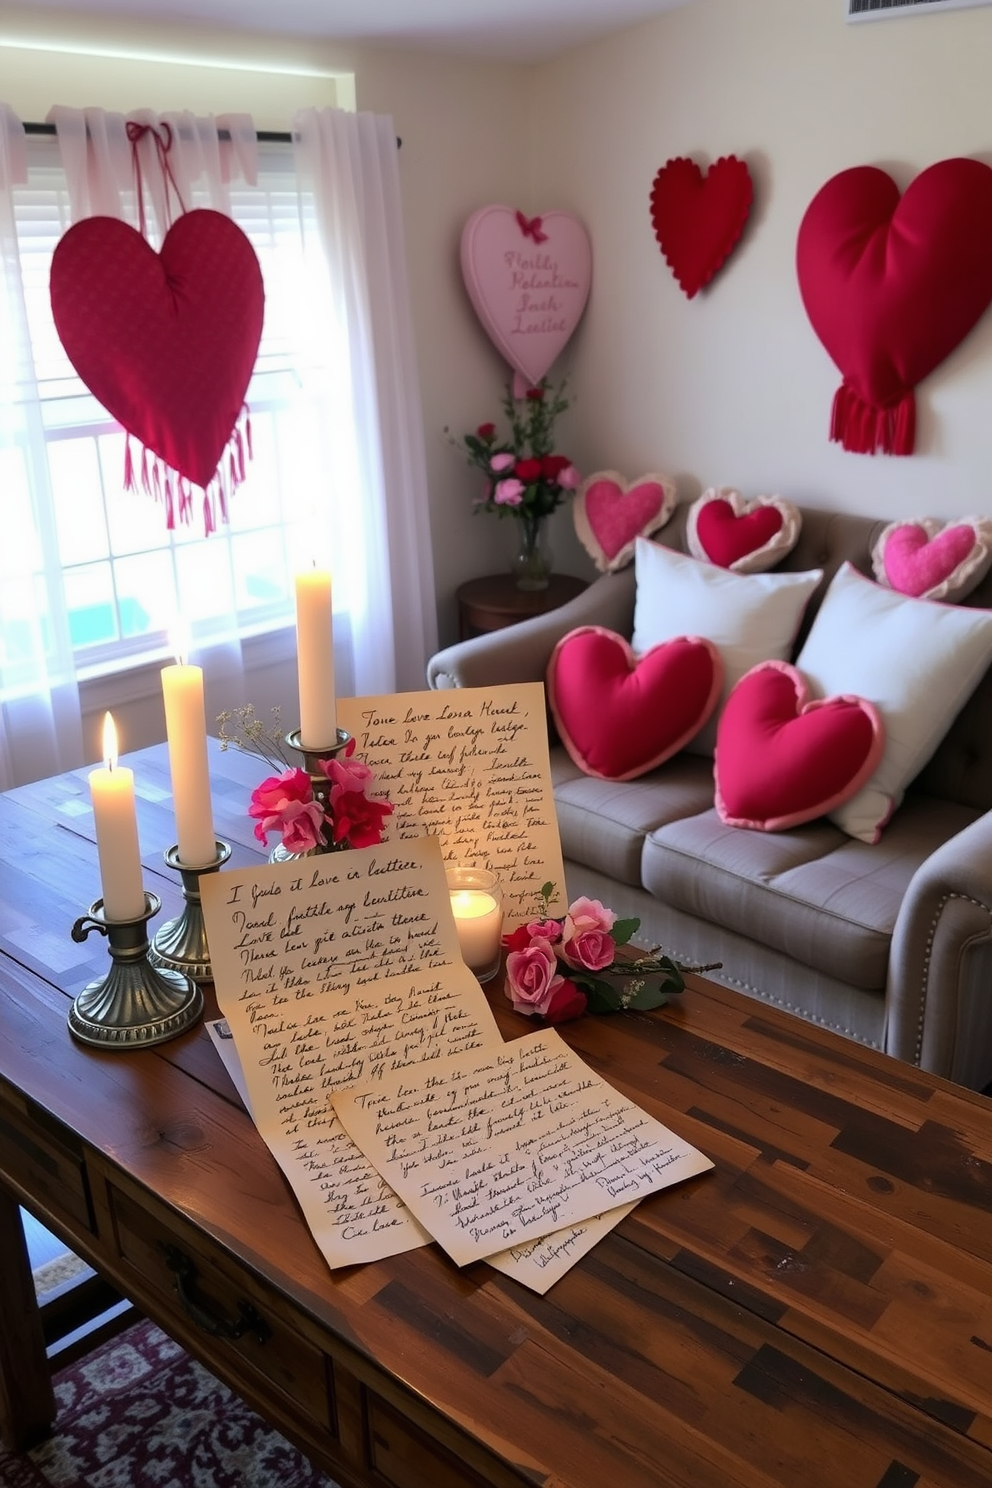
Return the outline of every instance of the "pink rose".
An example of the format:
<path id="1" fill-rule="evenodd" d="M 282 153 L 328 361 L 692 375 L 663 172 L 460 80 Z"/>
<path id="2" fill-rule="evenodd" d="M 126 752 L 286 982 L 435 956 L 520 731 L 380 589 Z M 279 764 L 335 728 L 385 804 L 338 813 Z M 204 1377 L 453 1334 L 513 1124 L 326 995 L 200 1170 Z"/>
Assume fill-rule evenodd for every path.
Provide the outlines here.
<path id="1" fill-rule="evenodd" d="M 492 456 L 489 463 L 491 471 L 495 473 L 501 473 L 512 468 L 515 462 L 515 455 L 511 452 L 502 452 Z"/>
<path id="2" fill-rule="evenodd" d="M 550 1024 L 562 1023 L 583 1016 L 587 1007 L 587 997 L 573 982 L 564 978 L 559 978 L 545 1006 L 543 1015 L 546 1022 Z"/>
<path id="3" fill-rule="evenodd" d="M 506 992 L 516 1011 L 529 1015 L 542 1013 L 556 980 L 562 980 L 557 972 L 557 962 L 554 951 L 547 940 L 538 939 L 522 949 L 510 951 L 506 959 Z"/>
<path id="4" fill-rule="evenodd" d="M 496 504 L 511 506 L 520 506 L 525 489 L 521 481 L 512 477 L 497 483 L 493 493 L 493 499 Z"/>
<path id="5" fill-rule="evenodd" d="M 560 472 L 557 478 L 557 484 L 564 489 L 569 490 L 576 490 L 581 483 L 582 478 L 578 470 L 572 465 L 568 465 L 565 469 Z"/>
<path id="6" fill-rule="evenodd" d="M 278 776 L 268 777 L 252 793 L 248 810 L 249 816 L 257 820 L 253 833 L 260 842 L 266 843 L 269 831 L 283 831 L 283 819 L 289 807 L 312 802 L 311 782 L 307 773 L 299 768 L 292 768 Z M 319 826 L 320 810 L 318 806 L 317 817 Z"/>
<path id="7" fill-rule="evenodd" d="M 581 896 L 570 905 L 564 924 L 560 953 L 569 966 L 594 972 L 602 970 L 613 964 L 616 948 L 610 932 L 617 918 L 615 912 L 604 907 L 600 901 Z"/>
<path id="8" fill-rule="evenodd" d="M 307 852 L 315 846 L 324 844 L 325 839 L 321 829 L 323 821 L 323 812 L 320 804 L 314 801 L 304 802 L 289 802 L 281 814 L 280 823 L 283 845 L 287 851 L 298 854 Z"/>
<path id="9" fill-rule="evenodd" d="M 557 919 L 546 919 L 542 921 L 530 922 L 525 928 L 531 939 L 543 939 L 554 945 L 560 941 L 562 936 L 562 925 Z"/>

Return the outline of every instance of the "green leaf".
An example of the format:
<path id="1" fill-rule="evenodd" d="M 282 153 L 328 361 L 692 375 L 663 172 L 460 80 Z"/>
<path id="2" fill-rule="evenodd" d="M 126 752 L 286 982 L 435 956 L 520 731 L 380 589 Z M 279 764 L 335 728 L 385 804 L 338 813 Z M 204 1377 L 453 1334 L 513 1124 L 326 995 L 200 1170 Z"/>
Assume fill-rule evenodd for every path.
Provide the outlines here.
<path id="1" fill-rule="evenodd" d="M 668 992 L 662 990 L 660 985 L 645 984 L 629 1001 L 627 1008 L 641 1010 L 651 1010 L 665 1005 L 669 1000 Z"/>
<path id="2" fill-rule="evenodd" d="M 608 1014 L 621 1011 L 623 1005 L 619 992 L 608 983 L 598 978 L 584 976 L 580 978 L 573 976 L 572 980 L 586 993 L 589 1011 L 598 1014 Z"/>
<path id="3" fill-rule="evenodd" d="M 614 941 L 618 945 L 626 945 L 639 928 L 640 924 L 639 918 L 627 918 L 616 920 L 610 932 Z"/>

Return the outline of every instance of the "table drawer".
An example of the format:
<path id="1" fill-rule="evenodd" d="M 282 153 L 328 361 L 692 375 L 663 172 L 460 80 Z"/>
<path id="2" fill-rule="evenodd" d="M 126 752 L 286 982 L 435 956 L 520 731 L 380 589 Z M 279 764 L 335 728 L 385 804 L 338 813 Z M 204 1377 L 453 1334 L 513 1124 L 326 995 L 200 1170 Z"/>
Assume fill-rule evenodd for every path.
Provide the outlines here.
<path id="1" fill-rule="evenodd" d="M 365 1395 L 369 1462 L 383 1483 L 393 1488 L 449 1488 L 491 1488 L 492 1480 L 483 1478 L 459 1460 L 455 1454 L 426 1435 L 372 1391 L 367 1391 Z"/>
<path id="2" fill-rule="evenodd" d="M 46 1112 L 29 1101 L 21 1106 L 0 1099 L 0 1143 L 3 1153 L 2 1169 L 12 1185 L 29 1193 L 39 1209 L 44 1206 L 52 1217 L 74 1227 L 81 1225 L 95 1233 L 95 1223 L 82 1148 L 72 1133 Z"/>
<path id="3" fill-rule="evenodd" d="M 326 1356 L 299 1333 L 285 1313 L 286 1304 L 203 1235 L 147 1209 L 111 1185 L 109 1194 L 120 1261 L 135 1272 L 135 1292 L 157 1292 L 172 1315 L 177 1315 L 177 1291 L 182 1305 L 180 1312 L 193 1322 L 222 1370 L 226 1358 L 239 1372 L 257 1376 L 268 1394 L 273 1385 L 288 1402 L 295 1416 L 336 1438 L 332 1364 Z"/>

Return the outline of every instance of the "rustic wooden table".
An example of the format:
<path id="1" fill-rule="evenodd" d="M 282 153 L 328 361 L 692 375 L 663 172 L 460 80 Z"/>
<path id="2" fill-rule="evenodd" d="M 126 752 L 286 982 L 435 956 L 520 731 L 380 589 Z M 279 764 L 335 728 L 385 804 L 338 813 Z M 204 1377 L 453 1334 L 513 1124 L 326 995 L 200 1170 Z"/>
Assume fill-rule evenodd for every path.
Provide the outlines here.
<path id="1" fill-rule="evenodd" d="M 69 998 L 107 966 L 104 942 L 72 943 L 68 928 L 100 893 L 84 771 L 0 796 L 0 1428 L 20 1448 L 46 1432 L 55 1412 L 16 1206 L 21 1202 L 346 1487 L 609 1488 L 837 1488 L 987 1488 L 992 1479 L 992 1102 L 700 980 L 662 1012 L 576 1021 L 560 1031 L 600 1073 L 714 1159 L 715 1171 L 648 1199 L 542 1298 L 480 1262 L 459 1272 L 434 1245 L 389 1260 L 331 1273 L 314 1244 L 279 1169 L 251 1124 L 202 1027 L 153 1050 L 105 1053 L 74 1043 L 65 1027 Z M 165 752 L 159 747 L 133 755 L 148 886 L 164 897 L 163 917 L 180 909 L 179 890 L 160 855 L 174 841 Z M 243 806 L 258 769 L 243 756 L 214 754 L 216 826 L 242 864 L 255 852 Z M 497 991 L 493 1003 L 507 1039 L 529 1030 Z"/>
<path id="2" fill-rule="evenodd" d="M 547 589 L 530 591 L 518 589 L 511 574 L 495 574 L 475 578 L 462 584 L 456 592 L 459 621 L 459 639 L 464 640 L 478 634 L 495 631 L 559 607 L 582 592 L 587 586 L 586 581 L 572 575 L 551 574 Z"/>

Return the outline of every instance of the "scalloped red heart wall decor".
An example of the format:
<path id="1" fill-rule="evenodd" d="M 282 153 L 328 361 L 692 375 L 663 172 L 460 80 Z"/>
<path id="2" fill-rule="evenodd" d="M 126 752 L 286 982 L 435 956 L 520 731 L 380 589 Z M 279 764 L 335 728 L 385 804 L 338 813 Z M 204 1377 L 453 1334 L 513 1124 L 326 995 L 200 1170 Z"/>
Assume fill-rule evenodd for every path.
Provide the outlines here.
<path id="1" fill-rule="evenodd" d="M 654 176 L 650 200 L 653 231 L 663 254 L 681 288 L 690 299 L 713 279 L 741 238 L 753 199 L 753 186 L 747 164 L 733 155 L 719 158 L 705 174 L 690 157 L 671 158 Z"/>

